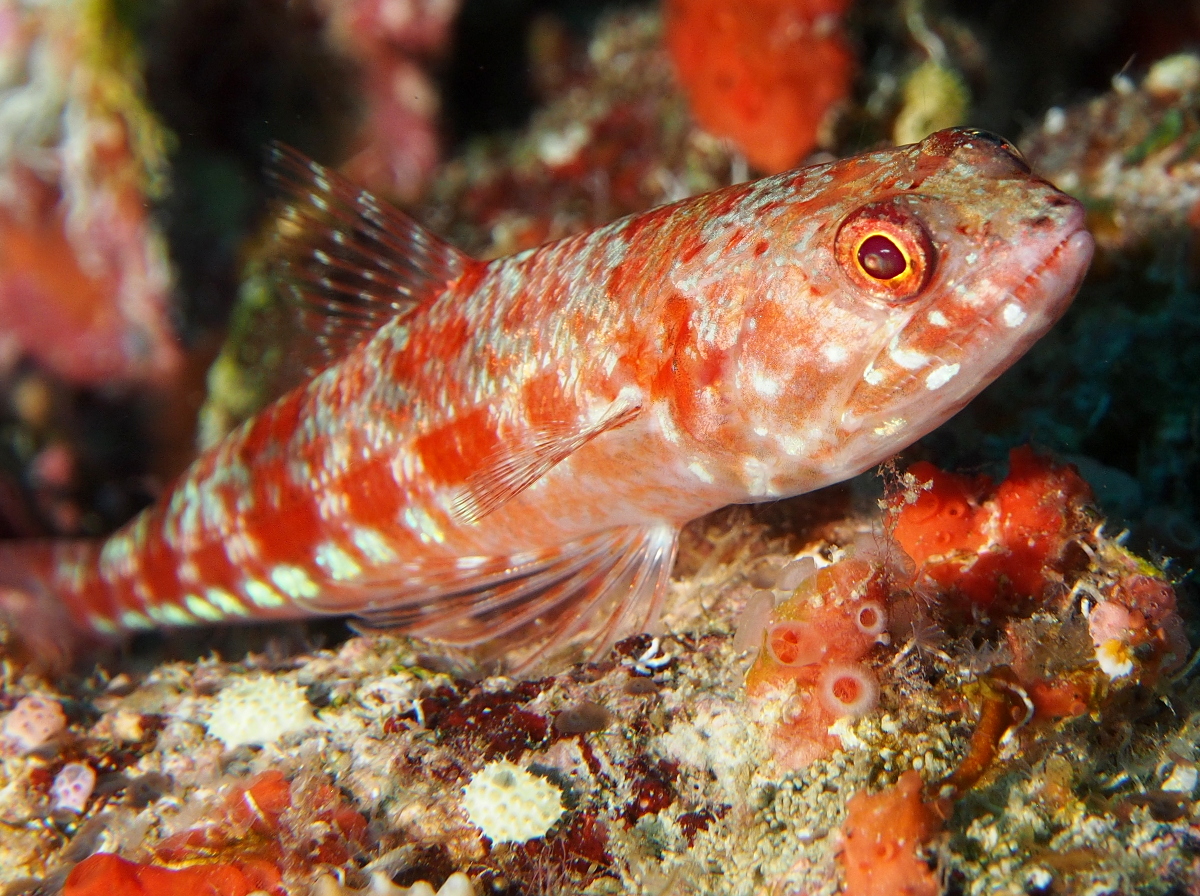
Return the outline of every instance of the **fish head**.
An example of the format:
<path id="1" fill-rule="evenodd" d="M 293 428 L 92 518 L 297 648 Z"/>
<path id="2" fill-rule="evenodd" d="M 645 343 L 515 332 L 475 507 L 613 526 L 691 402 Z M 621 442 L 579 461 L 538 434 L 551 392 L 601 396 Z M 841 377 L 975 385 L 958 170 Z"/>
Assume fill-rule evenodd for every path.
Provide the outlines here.
<path id="1" fill-rule="evenodd" d="M 1034 174 L 1011 143 L 983 131 L 961 128 L 937 132 L 920 143 L 851 159 L 800 174 L 824 188 L 797 205 L 792 221 L 780 210 L 766 225 L 790 236 L 804 260 L 762 273 L 765 285 L 748 305 L 738 360 L 739 391 L 748 429 L 758 439 L 743 479 L 764 494 L 794 494 L 844 479 L 877 464 L 947 420 L 1022 355 L 1064 313 L 1085 275 L 1094 247 L 1079 203 Z"/>

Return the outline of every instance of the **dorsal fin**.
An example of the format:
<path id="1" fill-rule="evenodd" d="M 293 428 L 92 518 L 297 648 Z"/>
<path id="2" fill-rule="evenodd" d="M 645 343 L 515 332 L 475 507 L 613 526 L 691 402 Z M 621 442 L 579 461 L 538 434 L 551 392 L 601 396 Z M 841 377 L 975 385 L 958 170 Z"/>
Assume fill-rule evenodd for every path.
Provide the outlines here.
<path id="1" fill-rule="evenodd" d="M 344 356 L 386 322 L 427 305 L 461 274 L 471 260 L 389 204 L 290 147 L 275 142 L 268 149 L 268 174 L 289 200 L 278 226 L 277 276 L 296 303 L 304 328 L 315 337 L 318 350 L 308 366 L 319 369 Z"/>

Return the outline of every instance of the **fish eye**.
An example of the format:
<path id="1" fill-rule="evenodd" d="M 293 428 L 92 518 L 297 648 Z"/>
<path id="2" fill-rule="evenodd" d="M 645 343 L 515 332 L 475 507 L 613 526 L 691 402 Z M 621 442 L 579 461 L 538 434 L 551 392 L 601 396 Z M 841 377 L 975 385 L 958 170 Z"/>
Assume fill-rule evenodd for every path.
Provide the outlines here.
<path id="1" fill-rule="evenodd" d="M 845 218 L 835 239 L 835 251 L 839 264 L 855 286 L 869 295 L 894 304 L 908 302 L 920 296 L 930 279 L 936 263 L 936 253 L 931 239 L 923 224 L 909 208 L 891 199 L 865 204 Z"/>
<path id="2" fill-rule="evenodd" d="M 876 233 L 868 236 L 860 243 L 857 254 L 858 263 L 867 274 L 880 280 L 891 280 L 901 275 L 907 270 L 908 261 L 902 249 L 886 235 Z"/>

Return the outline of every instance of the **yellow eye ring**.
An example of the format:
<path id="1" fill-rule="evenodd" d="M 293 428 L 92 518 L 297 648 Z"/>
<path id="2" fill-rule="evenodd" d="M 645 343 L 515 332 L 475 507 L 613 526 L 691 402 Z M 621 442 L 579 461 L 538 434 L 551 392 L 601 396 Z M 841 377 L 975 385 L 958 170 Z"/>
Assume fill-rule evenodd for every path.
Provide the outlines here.
<path id="1" fill-rule="evenodd" d="M 929 281 L 936 263 L 936 253 L 926 229 L 911 211 L 893 200 L 886 200 L 862 206 L 843 221 L 835 241 L 835 251 L 840 267 L 856 287 L 874 297 L 893 303 L 907 302 L 919 296 Z"/>

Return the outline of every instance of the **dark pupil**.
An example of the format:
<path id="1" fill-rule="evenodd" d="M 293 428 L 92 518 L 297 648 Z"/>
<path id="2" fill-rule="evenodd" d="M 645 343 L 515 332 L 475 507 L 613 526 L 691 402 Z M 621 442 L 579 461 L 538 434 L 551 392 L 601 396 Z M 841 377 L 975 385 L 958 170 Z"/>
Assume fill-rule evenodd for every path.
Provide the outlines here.
<path id="1" fill-rule="evenodd" d="M 864 270 L 872 277 L 882 280 L 891 280 L 905 272 L 907 264 L 903 254 L 893 241 L 883 235 L 875 234 L 864 240 L 858 251 L 858 259 Z"/>

